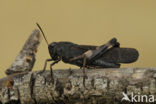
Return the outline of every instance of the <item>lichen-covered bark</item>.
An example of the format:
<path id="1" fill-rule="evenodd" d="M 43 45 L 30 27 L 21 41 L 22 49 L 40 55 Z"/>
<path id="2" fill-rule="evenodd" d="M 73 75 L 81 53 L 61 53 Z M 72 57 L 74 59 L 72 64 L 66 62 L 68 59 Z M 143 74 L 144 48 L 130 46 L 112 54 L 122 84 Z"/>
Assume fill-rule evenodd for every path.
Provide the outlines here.
<path id="1" fill-rule="evenodd" d="M 83 75 L 81 70 L 73 70 L 69 69 L 65 70 L 55 70 L 54 73 L 54 78 L 55 80 L 53 85 L 51 82 L 50 71 L 42 72 L 44 73 L 38 72 L 32 72 L 19 74 L 15 74 L 7 76 L 7 77 L 0 80 L 0 101 L 3 103 L 13 102 L 24 104 L 80 104 L 119 104 L 123 103 L 124 104 L 126 102 L 121 102 L 122 97 L 123 97 L 122 93 L 125 92 L 129 96 L 132 92 L 137 95 L 139 91 L 140 94 L 152 95 L 151 94 L 155 96 L 156 98 L 156 68 L 121 68 L 117 69 L 115 68 L 113 69 L 88 69 L 86 72 L 88 77 L 85 81 L 85 87 L 83 84 Z"/>
<path id="2" fill-rule="evenodd" d="M 41 38 L 39 30 L 34 30 L 32 34 L 30 35 L 28 39 L 24 45 L 22 49 L 19 53 L 15 60 L 12 64 L 6 71 L 5 73 L 8 75 L 10 74 L 22 72 L 29 71 L 31 71 L 34 65 L 35 61 L 36 60 L 35 55 L 37 51 L 37 49 L 39 45 L 40 41 L 40 36 Z"/>

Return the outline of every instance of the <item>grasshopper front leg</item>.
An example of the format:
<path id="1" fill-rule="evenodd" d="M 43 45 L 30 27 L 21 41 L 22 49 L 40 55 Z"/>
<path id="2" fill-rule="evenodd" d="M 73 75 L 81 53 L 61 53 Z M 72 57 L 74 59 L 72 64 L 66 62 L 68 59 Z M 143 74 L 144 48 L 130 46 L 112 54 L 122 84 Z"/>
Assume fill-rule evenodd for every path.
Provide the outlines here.
<path id="1" fill-rule="evenodd" d="M 50 64 L 51 77 L 51 80 L 54 85 L 54 79 L 52 66 L 59 62 L 61 59 L 59 59 Z"/>
<path id="2" fill-rule="evenodd" d="M 46 59 L 44 66 L 42 71 L 44 72 L 46 70 L 47 62 L 53 61 L 51 58 L 50 59 Z"/>
<path id="3" fill-rule="evenodd" d="M 48 59 L 46 59 L 45 62 L 43 69 L 38 73 L 42 73 L 45 72 L 47 64 L 47 62 L 54 61 L 50 58 Z"/>
<path id="4" fill-rule="evenodd" d="M 54 80 L 53 73 L 52 66 L 59 62 L 61 59 L 59 59 L 50 64 L 50 70 L 51 80 L 54 85 Z M 44 66 L 42 71 L 38 73 L 42 73 L 45 72 L 47 64 L 47 62 L 54 61 L 51 59 L 46 59 Z"/>

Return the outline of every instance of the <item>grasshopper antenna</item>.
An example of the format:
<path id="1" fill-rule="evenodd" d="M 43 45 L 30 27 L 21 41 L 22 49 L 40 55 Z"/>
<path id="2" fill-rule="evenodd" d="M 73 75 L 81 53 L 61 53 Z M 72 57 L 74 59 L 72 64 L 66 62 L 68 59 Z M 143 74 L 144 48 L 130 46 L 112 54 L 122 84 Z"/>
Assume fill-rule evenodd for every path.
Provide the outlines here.
<path id="1" fill-rule="evenodd" d="M 43 36 L 48 46 L 50 44 L 48 42 L 42 29 L 38 23 L 36 23 L 36 24 L 42 33 Z"/>

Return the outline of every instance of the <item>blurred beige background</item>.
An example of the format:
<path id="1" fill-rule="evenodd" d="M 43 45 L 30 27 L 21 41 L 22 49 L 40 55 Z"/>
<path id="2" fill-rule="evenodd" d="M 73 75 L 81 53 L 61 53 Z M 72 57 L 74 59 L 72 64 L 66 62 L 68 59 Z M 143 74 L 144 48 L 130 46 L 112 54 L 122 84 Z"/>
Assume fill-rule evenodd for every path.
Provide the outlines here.
<path id="1" fill-rule="evenodd" d="M 155 56 L 156 50 L 155 46 L 156 42 L 156 0 L 0 0 L 0 63 L 0 77 L 5 76 L 4 71 L 11 65 L 18 53 L 21 49 L 24 43 L 32 32 L 36 27 L 35 23 L 39 22 L 43 29 L 47 37 L 49 42 L 60 41 L 70 41 L 81 44 L 100 45 L 105 43 L 113 37 L 117 37 L 121 44 L 121 47 L 133 47 L 138 49 L 140 53 L 139 60 L 135 63 L 127 65 L 122 65 L 122 67 L 155 67 L 156 58 Z M 34 70 L 38 69 L 42 69 L 45 59 L 50 58 L 48 51 L 47 46 L 44 40 L 42 41 L 37 54 L 37 60 L 35 65 Z M 63 68 L 78 68 L 71 65 L 60 63 L 53 67 L 54 69 Z"/>

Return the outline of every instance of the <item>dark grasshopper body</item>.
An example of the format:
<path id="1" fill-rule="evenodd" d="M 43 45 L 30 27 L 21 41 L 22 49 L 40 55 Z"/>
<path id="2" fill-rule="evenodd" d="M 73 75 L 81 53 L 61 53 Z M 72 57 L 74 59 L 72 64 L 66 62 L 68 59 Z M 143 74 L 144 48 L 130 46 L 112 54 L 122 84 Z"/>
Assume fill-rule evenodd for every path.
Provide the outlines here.
<path id="1" fill-rule="evenodd" d="M 120 63 L 131 63 L 136 61 L 139 55 L 137 50 L 133 48 L 121 48 L 119 47 L 120 45 L 116 38 L 113 38 L 108 42 L 107 43 L 100 46 L 81 45 L 75 44 L 71 42 L 54 42 L 50 44 L 48 42 L 45 36 L 43 31 L 37 22 L 37 25 L 41 31 L 45 40 L 48 46 L 49 53 L 51 57 L 51 58 L 46 60 L 45 63 L 43 70 L 43 73 L 46 69 L 46 66 L 48 61 L 54 61 L 54 62 L 50 64 L 51 76 L 53 84 L 54 82 L 52 67 L 54 65 L 60 61 L 62 60 L 65 63 L 67 63 L 75 65 L 80 67 L 81 69 L 81 66 L 83 70 L 84 82 L 86 77 L 85 71 L 85 68 L 118 68 L 120 67 Z"/>
<path id="2" fill-rule="evenodd" d="M 116 68 L 120 67 L 120 63 L 128 63 L 135 62 L 137 60 L 138 56 L 138 51 L 136 49 L 132 48 L 123 48 L 115 47 L 109 50 L 105 53 L 98 57 L 94 60 L 90 62 L 91 61 L 87 61 L 86 63 L 86 67 L 91 68 L 91 67 L 104 68 Z M 65 63 L 67 63 L 75 65 L 81 67 L 83 66 L 83 60 L 82 58 L 77 60 L 70 61 L 71 58 L 79 56 L 86 52 L 86 51 L 91 50 L 95 50 L 97 46 L 81 45 L 75 44 L 71 42 L 52 42 L 48 47 L 51 58 L 55 61 L 59 59 L 59 58 Z"/>

